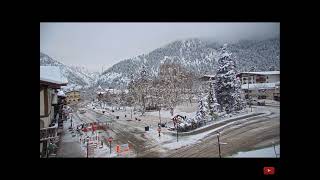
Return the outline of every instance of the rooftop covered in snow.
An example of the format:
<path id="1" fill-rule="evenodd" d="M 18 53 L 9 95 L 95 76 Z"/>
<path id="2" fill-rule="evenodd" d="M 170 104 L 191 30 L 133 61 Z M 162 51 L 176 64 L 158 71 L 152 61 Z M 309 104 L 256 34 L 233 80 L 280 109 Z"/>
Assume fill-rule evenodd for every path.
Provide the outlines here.
<path id="1" fill-rule="evenodd" d="M 40 83 L 43 84 L 59 86 L 63 86 L 67 85 L 68 82 L 66 78 L 64 78 L 61 72 L 59 67 L 55 66 L 40 66 Z"/>
<path id="2" fill-rule="evenodd" d="M 237 75 L 246 74 L 261 75 L 276 75 L 280 74 L 280 71 L 265 71 L 261 72 L 242 72 Z"/>

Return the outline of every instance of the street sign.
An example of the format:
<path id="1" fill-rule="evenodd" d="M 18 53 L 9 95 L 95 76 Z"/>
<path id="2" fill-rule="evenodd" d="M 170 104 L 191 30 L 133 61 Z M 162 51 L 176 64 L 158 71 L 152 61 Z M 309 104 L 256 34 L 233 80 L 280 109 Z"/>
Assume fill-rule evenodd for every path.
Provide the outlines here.
<path id="1" fill-rule="evenodd" d="M 112 136 L 111 138 L 110 136 L 108 139 L 108 142 L 112 142 L 113 140 Z"/>

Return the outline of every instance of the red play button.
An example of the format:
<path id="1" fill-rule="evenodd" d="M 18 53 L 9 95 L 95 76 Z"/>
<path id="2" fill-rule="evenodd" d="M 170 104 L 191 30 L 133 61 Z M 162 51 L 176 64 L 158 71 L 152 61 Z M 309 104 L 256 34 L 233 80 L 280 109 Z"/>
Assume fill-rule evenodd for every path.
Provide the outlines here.
<path id="1" fill-rule="evenodd" d="M 264 175 L 273 175 L 275 172 L 275 168 L 273 167 L 264 167 L 263 171 L 264 173 Z"/>

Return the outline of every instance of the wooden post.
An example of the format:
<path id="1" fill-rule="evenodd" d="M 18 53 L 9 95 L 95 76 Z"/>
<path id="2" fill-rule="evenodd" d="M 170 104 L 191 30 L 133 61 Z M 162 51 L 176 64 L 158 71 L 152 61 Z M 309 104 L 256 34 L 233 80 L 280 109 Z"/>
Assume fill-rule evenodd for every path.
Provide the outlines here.
<path id="1" fill-rule="evenodd" d="M 221 154 L 220 145 L 220 140 L 219 139 L 220 133 L 217 134 L 218 142 L 219 154 L 219 158 L 221 158 Z"/>

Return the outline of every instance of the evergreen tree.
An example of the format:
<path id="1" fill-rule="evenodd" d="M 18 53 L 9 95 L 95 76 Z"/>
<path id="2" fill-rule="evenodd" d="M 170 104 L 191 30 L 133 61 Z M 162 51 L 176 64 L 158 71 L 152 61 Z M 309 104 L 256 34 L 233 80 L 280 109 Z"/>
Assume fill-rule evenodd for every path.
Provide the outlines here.
<path id="1" fill-rule="evenodd" d="M 213 116 L 214 111 L 213 107 L 214 108 L 213 106 L 215 97 L 214 98 L 213 83 L 211 82 L 209 82 L 209 90 L 207 98 L 207 102 L 208 112 L 209 116 Z"/>
<path id="2" fill-rule="evenodd" d="M 198 99 L 198 110 L 196 114 L 196 120 L 199 122 L 204 120 L 205 116 L 204 104 L 201 96 L 199 96 Z"/>
<path id="3" fill-rule="evenodd" d="M 235 111 L 239 111 L 245 108 L 246 107 L 246 103 L 242 97 L 241 96 L 242 91 L 241 86 L 241 82 L 239 78 L 236 79 L 235 87 L 235 91 L 232 96 L 233 96 L 235 100 L 234 109 Z"/>
<path id="4" fill-rule="evenodd" d="M 241 100 L 241 89 L 237 88 L 237 84 L 236 71 L 235 61 L 231 58 L 231 54 L 227 50 L 227 45 L 225 44 L 222 48 L 219 60 L 218 61 L 218 67 L 216 77 L 216 84 L 215 89 L 217 101 L 218 104 L 220 104 L 220 110 L 223 110 L 227 112 L 225 113 L 230 113 L 236 110 L 240 110 L 242 106 L 239 105 Z M 234 106 L 236 105 L 237 107 Z"/>

